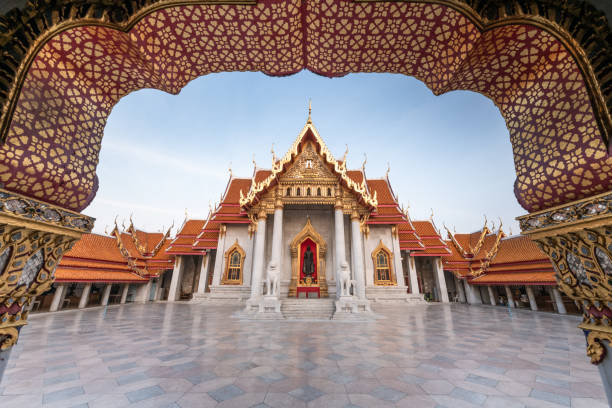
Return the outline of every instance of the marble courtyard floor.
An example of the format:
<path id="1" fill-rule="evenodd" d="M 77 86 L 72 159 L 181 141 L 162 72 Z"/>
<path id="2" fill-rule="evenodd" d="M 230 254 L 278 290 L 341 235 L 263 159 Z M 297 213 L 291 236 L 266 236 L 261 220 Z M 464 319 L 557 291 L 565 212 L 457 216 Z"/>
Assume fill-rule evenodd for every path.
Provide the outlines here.
<path id="1" fill-rule="evenodd" d="M 266 322 L 240 321 L 230 317 L 235 309 L 198 305 L 157 303 L 144 305 L 127 305 L 85 310 L 33 315 L 10 359 L 0 390 L 0 408 L 59 407 L 347 407 L 584 407 L 595 408 L 607 406 L 601 380 L 595 367 L 588 363 L 583 336 L 576 327 L 579 318 L 515 310 L 511 316 L 502 307 L 456 305 L 406 306 L 375 309 L 387 318 L 368 323 L 308 322 Z"/>

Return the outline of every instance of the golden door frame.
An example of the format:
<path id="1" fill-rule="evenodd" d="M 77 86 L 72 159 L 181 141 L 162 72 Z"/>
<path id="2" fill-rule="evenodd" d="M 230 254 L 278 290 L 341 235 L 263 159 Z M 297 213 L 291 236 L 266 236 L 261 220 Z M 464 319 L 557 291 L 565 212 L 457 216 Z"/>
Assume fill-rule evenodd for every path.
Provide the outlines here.
<path id="1" fill-rule="evenodd" d="M 291 242 L 290 247 L 292 262 L 292 274 L 289 289 L 288 297 L 297 297 L 297 287 L 299 278 L 300 260 L 299 254 L 301 244 L 307 239 L 314 241 L 317 247 L 317 272 L 320 289 L 320 297 L 328 297 L 328 289 L 325 269 L 326 265 L 325 258 L 327 250 L 327 245 L 322 237 L 314 228 L 311 223 L 310 218 L 308 218 L 305 226 L 295 237 Z"/>

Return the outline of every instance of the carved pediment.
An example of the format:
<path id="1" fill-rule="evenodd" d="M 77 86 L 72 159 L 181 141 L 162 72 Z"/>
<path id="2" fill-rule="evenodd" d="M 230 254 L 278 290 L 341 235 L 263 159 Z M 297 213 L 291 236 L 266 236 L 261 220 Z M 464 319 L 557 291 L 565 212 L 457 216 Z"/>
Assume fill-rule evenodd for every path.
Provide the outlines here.
<path id="1" fill-rule="evenodd" d="M 322 181 L 337 180 L 337 178 L 325 163 L 322 157 L 317 153 L 314 145 L 312 142 L 308 142 L 302 151 L 297 157 L 293 163 L 280 178 L 281 183 L 290 183 L 291 181 L 304 180 L 318 180 Z"/>

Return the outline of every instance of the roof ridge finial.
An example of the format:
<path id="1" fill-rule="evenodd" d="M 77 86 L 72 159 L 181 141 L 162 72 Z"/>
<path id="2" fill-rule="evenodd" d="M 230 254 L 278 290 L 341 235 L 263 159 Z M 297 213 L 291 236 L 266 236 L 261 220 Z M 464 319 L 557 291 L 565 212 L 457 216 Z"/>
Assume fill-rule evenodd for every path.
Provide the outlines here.
<path id="1" fill-rule="evenodd" d="M 230 178 L 231 179 L 233 178 L 232 163 L 230 160 L 228 169 Z"/>
<path id="2" fill-rule="evenodd" d="M 364 160 L 361 167 L 363 173 L 364 172 L 365 174 L 365 168 L 367 161 L 367 155 L 368 154 L 364 153 Z"/>
<path id="3" fill-rule="evenodd" d="M 434 212 L 433 208 L 430 208 L 431 212 L 429 219 L 433 222 Z"/>
<path id="4" fill-rule="evenodd" d="M 348 144 L 346 144 L 346 149 L 342 158 L 342 162 L 346 164 L 347 157 L 349 150 Z"/>
<path id="5" fill-rule="evenodd" d="M 310 97 L 309 99 L 308 116 L 307 123 L 310 124 L 312 123 L 311 113 L 312 111 L 312 101 Z"/>
<path id="6" fill-rule="evenodd" d="M 274 149 L 274 143 L 272 143 L 271 150 L 273 165 L 276 163 L 277 159 Z"/>
<path id="7" fill-rule="evenodd" d="M 255 159 L 255 153 L 253 153 L 252 163 L 253 163 L 255 169 L 257 169 L 257 165 Z"/>
<path id="8" fill-rule="evenodd" d="M 386 175 L 387 180 L 388 180 L 390 171 L 391 170 L 390 166 L 390 162 L 387 162 L 387 166 Z"/>

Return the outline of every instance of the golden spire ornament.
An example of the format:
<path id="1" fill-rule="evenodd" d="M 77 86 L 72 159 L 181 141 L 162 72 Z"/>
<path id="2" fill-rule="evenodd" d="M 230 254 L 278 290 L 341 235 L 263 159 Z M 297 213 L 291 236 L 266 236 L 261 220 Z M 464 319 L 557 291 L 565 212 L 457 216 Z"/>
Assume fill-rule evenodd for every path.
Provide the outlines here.
<path id="1" fill-rule="evenodd" d="M 309 99 L 308 117 L 307 122 L 309 124 L 313 123 L 312 122 L 311 116 L 312 108 L 311 99 Z"/>

